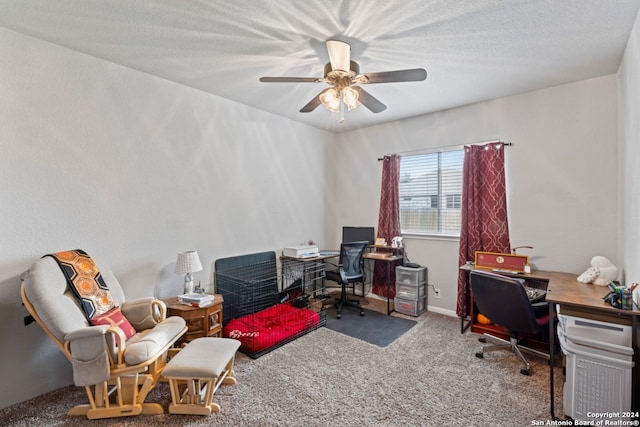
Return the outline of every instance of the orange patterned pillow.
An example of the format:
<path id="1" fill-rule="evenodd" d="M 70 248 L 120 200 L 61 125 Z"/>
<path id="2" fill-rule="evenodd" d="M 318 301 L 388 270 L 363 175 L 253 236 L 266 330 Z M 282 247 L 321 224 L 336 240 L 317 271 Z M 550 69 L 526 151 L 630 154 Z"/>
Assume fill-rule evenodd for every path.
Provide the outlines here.
<path id="1" fill-rule="evenodd" d="M 124 316 L 121 311 L 120 307 L 116 306 L 107 312 L 103 314 L 95 316 L 90 320 L 93 325 L 111 325 L 119 327 L 124 333 L 127 340 L 137 333 L 136 331 L 130 323 Z"/>

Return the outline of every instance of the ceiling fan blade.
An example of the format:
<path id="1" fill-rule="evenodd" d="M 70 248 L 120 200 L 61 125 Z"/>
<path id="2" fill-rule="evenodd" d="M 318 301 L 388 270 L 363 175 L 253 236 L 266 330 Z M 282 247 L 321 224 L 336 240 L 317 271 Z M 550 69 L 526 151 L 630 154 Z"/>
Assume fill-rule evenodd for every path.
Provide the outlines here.
<path id="1" fill-rule="evenodd" d="M 310 112 L 316 109 L 321 103 L 320 98 L 320 94 L 319 94 L 315 97 L 300 110 L 301 113 L 305 113 Z"/>
<path id="2" fill-rule="evenodd" d="M 333 71 L 339 70 L 348 72 L 350 69 L 350 45 L 344 42 L 335 40 L 328 40 L 326 43 L 327 50 L 332 68 Z"/>
<path id="3" fill-rule="evenodd" d="M 261 77 L 259 82 L 265 82 L 288 83 L 307 83 L 305 82 L 313 83 L 317 83 L 323 81 L 321 78 L 307 77 Z"/>
<path id="4" fill-rule="evenodd" d="M 362 74 L 369 80 L 365 83 L 371 84 L 376 83 L 405 82 L 412 81 L 422 81 L 426 79 L 427 75 L 427 71 L 421 68 L 417 68 L 415 69 L 401 70 L 385 72 L 369 73 Z"/>
<path id="5" fill-rule="evenodd" d="M 374 113 L 379 113 L 383 111 L 387 108 L 385 105 L 372 95 L 360 87 L 356 86 L 351 86 L 358 91 L 359 95 L 359 99 L 360 103 Z"/>

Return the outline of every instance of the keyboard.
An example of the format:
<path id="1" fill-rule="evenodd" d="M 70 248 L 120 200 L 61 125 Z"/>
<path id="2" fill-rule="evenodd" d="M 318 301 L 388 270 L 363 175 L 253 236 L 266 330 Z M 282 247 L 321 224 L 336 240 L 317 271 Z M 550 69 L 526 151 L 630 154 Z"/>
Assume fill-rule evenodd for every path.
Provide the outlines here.
<path id="1" fill-rule="evenodd" d="M 322 256 L 335 256 L 340 255 L 340 251 L 321 251 L 318 253 Z"/>

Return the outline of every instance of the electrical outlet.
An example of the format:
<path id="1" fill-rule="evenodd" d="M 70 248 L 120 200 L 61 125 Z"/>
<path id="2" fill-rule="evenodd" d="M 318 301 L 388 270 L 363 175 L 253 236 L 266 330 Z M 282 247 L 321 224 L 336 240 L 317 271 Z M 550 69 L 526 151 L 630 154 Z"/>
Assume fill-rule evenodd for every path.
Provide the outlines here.
<path id="1" fill-rule="evenodd" d="M 441 298 L 440 289 L 436 288 L 434 288 L 435 296 L 435 298 Z"/>

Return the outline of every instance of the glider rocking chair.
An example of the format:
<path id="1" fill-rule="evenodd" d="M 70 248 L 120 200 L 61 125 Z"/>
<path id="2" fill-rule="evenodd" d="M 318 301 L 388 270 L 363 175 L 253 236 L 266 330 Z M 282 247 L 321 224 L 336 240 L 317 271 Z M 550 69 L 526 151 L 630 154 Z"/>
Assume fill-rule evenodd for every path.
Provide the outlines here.
<path id="1" fill-rule="evenodd" d="M 145 399 L 161 378 L 162 370 L 167 362 L 167 356 L 174 344 L 186 331 L 185 321 L 179 317 L 166 317 L 166 307 L 163 302 L 152 297 L 126 301 L 120 284 L 107 266 L 91 259 L 87 254 L 81 251 L 70 251 L 58 253 L 80 257 L 79 265 L 81 269 L 87 267 L 88 277 L 98 277 L 104 291 L 107 287 L 113 307 L 103 317 L 116 313 L 103 324 L 94 325 L 97 320 L 87 315 L 87 302 L 80 298 L 69 283 L 70 277 L 77 278 L 76 272 L 69 274 L 53 256 L 45 256 L 36 261 L 22 276 L 21 298 L 31 316 L 57 345 L 72 364 L 74 385 L 86 388 L 89 403 L 72 408 L 67 414 L 95 419 L 164 413 L 163 408 L 159 403 L 146 403 Z"/>

